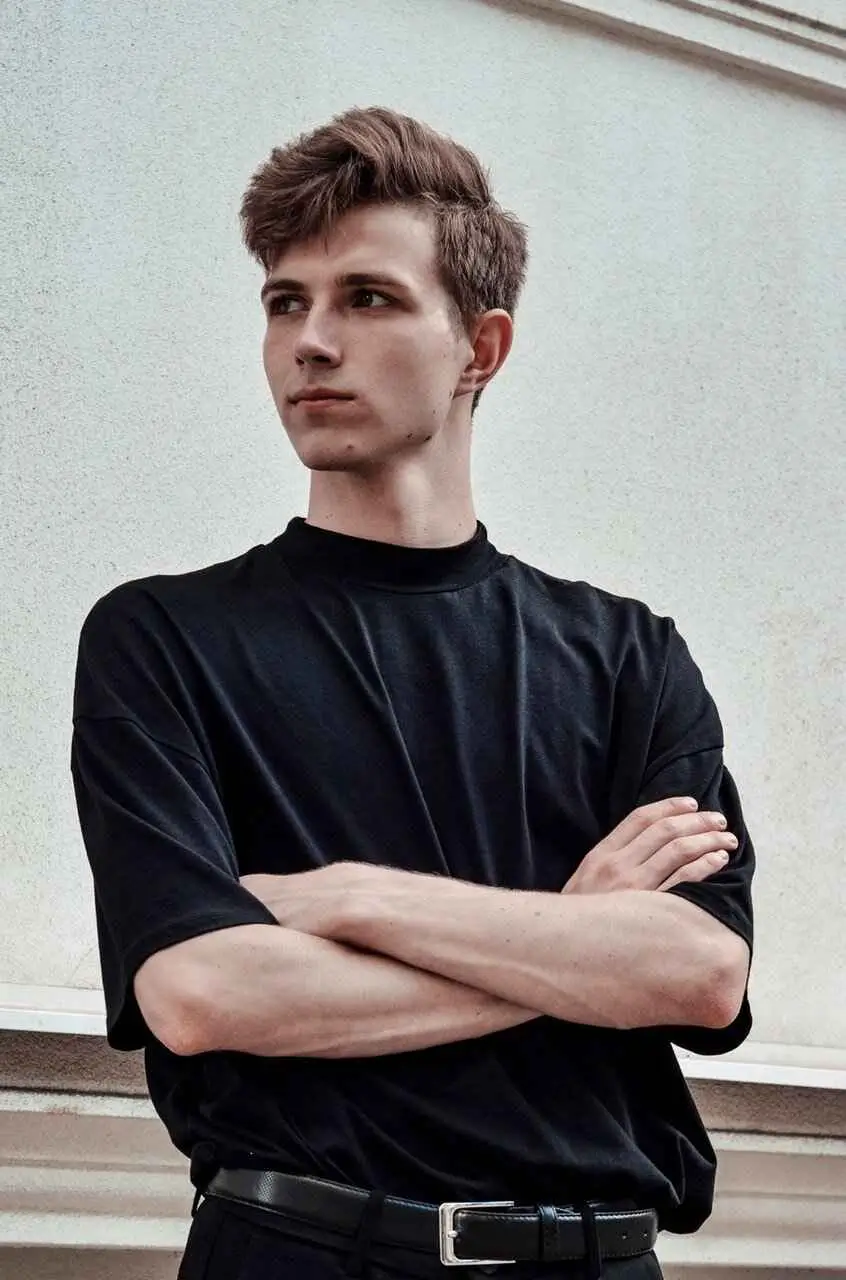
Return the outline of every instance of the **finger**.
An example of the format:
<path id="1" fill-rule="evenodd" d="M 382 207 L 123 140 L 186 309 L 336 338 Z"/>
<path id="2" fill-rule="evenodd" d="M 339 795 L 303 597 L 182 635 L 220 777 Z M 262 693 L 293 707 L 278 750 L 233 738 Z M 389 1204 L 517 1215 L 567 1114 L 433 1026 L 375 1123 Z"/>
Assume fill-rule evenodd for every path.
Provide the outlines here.
<path id="1" fill-rule="evenodd" d="M 721 813 L 709 811 L 690 814 L 671 815 L 655 822 L 631 842 L 624 853 L 630 865 L 636 866 L 644 863 L 666 848 L 683 839 L 699 836 L 711 836 L 725 833 L 726 819 Z M 668 867 L 667 874 L 676 867 Z"/>
<path id="2" fill-rule="evenodd" d="M 678 884 L 700 882 L 716 874 L 726 866 L 727 859 L 721 856 L 719 852 L 713 851 L 695 861 L 680 868 L 664 882 L 658 886 L 659 891 L 664 891 Z"/>
<path id="3" fill-rule="evenodd" d="M 686 869 L 709 858 L 711 870 L 726 866 L 726 859 L 719 860 L 719 854 L 731 854 L 737 848 L 737 839 L 727 831 L 714 831 L 702 836 L 686 836 L 665 847 L 642 865 L 639 875 L 649 881 L 645 888 L 658 888 L 680 872 L 685 879 Z"/>
<path id="4" fill-rule="evenodd" d="M 615 827 L 596 847 L 613 851 L 621 850 L 657 822 L 670 817 L 695 812 L 698 807 L 695 798 L 675 796 L 660 800 L 640 807 L 634 810 Z"/>

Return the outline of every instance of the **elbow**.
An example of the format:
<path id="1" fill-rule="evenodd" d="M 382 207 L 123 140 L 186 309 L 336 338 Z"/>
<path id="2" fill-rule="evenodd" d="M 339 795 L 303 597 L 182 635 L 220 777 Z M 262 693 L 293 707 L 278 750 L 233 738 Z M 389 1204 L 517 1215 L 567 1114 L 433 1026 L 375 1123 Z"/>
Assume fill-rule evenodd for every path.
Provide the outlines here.
<path id="1" fill-rule="evenodd" d="M 194 1056 L 209 1051 L 208 1038 L 203 1034 L 201 1021 L 197 1014 L 183 1010 L 179 1016 L 172 1018 L 166 1028 L 162 1028 L 162 1034 L 157 1036 L 169 1051 L 177 1056 L 184 1057 Z"/>
<path id="2" fill-rule="evenodd" d="M 173 1054 L 182 1057 L 189 1057 L 230 1047 L 223 1035 L 221 1012 L 208 997 L 208 990 L 195 989 L 182 990 L 170 1004 L 162 1041 Z"/>
<path id="3" fill-rule="evenodd" d="M 742 991 L 739 997 L 735 998 L 722 989 L 714 992 L 702 1002 L 695 1025 L 715 1030 L 724 1029 L 732 1025 L 740 1011 L 742 1003 Z"/>
<path id="4" fill-rule="evenodd" d="M 133 986 L 137 1003 L 143 1018 L 152 1035 L 167 1049 L 176 1056 L 193 1056 L 208 1050 L 208 1029 L 201 1002 L 175 986 L 172 975 L 161 963 L 158 956 L 153 956 L 141 966 L 136 975 Z"/>
<path id="5" fill-rule="evenodd" d="M 699 1002 L 697 1025 L 713 1029 L 725 1029 L 734 1022 L 741 1010 L 748 978 L 750 954 L 747 944 L 737 935 L 731 933 L 715 958 L 712 953 L 706 966 L 707 979 L 702 985 Z"/>
<path id="6" fill-rule="evenodd" d="M 175 1001 L 166 1008 L 159 1008 L 154 1014 L 142 1007 L 142 1013 L 150 1030 L 157 1040 L 171 1053 L 180 1057 L 188 1057 L 209 1051 L 208 1037 L 202 1017 L 199 1010 L 189 1007 L 188 1002 Z"/>

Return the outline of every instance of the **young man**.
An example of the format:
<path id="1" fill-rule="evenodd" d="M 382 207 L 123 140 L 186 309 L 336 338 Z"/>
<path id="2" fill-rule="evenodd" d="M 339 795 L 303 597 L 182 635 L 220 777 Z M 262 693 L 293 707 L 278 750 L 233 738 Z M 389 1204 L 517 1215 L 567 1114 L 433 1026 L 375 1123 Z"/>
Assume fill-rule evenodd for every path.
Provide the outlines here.
<path id="1" fill-rule="evenodd" d="M 718 1054 L 747 1036 L 753 854 L 733 781 L 723 765 L 721 721 L 673 621 L 582 582 L 563 581 L 495 549 L 475 514 L 470 481 L 471 418 L 481 391 L 506 360 L 526 261 L 525 228 L 496 204 L 475 156 L 410 118 L 373 108 L 351 111 L 273 154 L 252 179 L 241 208 L 246 245 L 266 269 L 264 366 L 285 431 L 311 478 L 308 511 L 273 540 L 220 565 L 121 584 L 94 605 L 80 634 L 71 768 L 93 879 L 111 1046 L 144 1050 L 151 1097 L 198 1188 L 181 1280 L 354 1274 L 439 1275 L 447 1265 L 512 1276 L 656 1276 L 655 1228 L 694 1232 L 711 1211 L 715 1158 L 674 1057 L 672 1043 Z"/>

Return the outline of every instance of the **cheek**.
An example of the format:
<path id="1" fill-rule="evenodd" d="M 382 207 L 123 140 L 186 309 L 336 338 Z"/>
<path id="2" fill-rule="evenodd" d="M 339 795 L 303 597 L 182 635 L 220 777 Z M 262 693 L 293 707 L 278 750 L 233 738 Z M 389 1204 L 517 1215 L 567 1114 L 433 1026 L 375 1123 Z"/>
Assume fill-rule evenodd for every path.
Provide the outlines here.
<path id="1" fill-rule="evenodd" d="M 268 374 L 274 369 L 279 367 L 281 354 L 279 350 L 279 344 L 266 336 L 262 344 L 262 359 L 265 370 Z"/>
<path id="2" fill-rule="evenodd" d="M 274 365 L 273 355 L 271 346 L 266 339 L 262 344 L 261 354 L 262 352 L 262 362 L 266 376 L 270 379 Z"/>
<path id="3" fill-rule="evenodd" d="M 278 368 L 291 357 L 294 338 L 293 331 L 282 326 L 272 324 L 265 328 L 262 340 L 262 352 L 265 365 Z"/>
<path id="4" fill-rule="evenodd" d="M 282 367 L 278 352 L 264 344 L 262 350 L 262 362 L 267 382 L 275 401 L 277 397 L 277 390 L 282 388 L 283 376 Z"/>
<path id="5" fill-rule="evenodd" d="M 440 406 L 442 401 L 451 399 L 456 379 L 455 372 L 455 351 L 446 342 L 435 339 L 428 341 L 404 341 L 383 349 L 379 357 L 380 382 L 390 392 L 392 388 L 400 396 L 414 397 L 418 403 L 430 406 Z"/>

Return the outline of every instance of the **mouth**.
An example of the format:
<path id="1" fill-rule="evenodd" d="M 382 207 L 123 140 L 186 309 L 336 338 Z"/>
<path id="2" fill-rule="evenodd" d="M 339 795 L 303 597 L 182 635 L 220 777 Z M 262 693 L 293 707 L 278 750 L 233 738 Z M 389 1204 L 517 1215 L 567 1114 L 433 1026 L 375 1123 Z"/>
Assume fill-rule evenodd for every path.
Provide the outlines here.
<path id="1" fill-rule="evenodd" d="M 327 389 L 318 388 L 302 392 L 291 397 L 293 403 L 312 404 L 323 405 L 327 403 L 335 403 L 347 401 L 354 398 L 351 394 L 333 392 Z"/>
<path id="2" fill-rule="evenodd" d="M 338 408 L 339 404 L 350 404 L 352 396 L 312 396 L 307 399 L 299 399 L 293 402 L 308 410 L 316 410 L 316 408 Z"/>
<path id="3" fill-rule="evenodd" d="M 302 398 L 295 402 L 296 405 L 307 412 L 319 412 L 330 410 L 334 410 L 351 402 L 351 397 L 322 397 L 318 398 Z"/>

